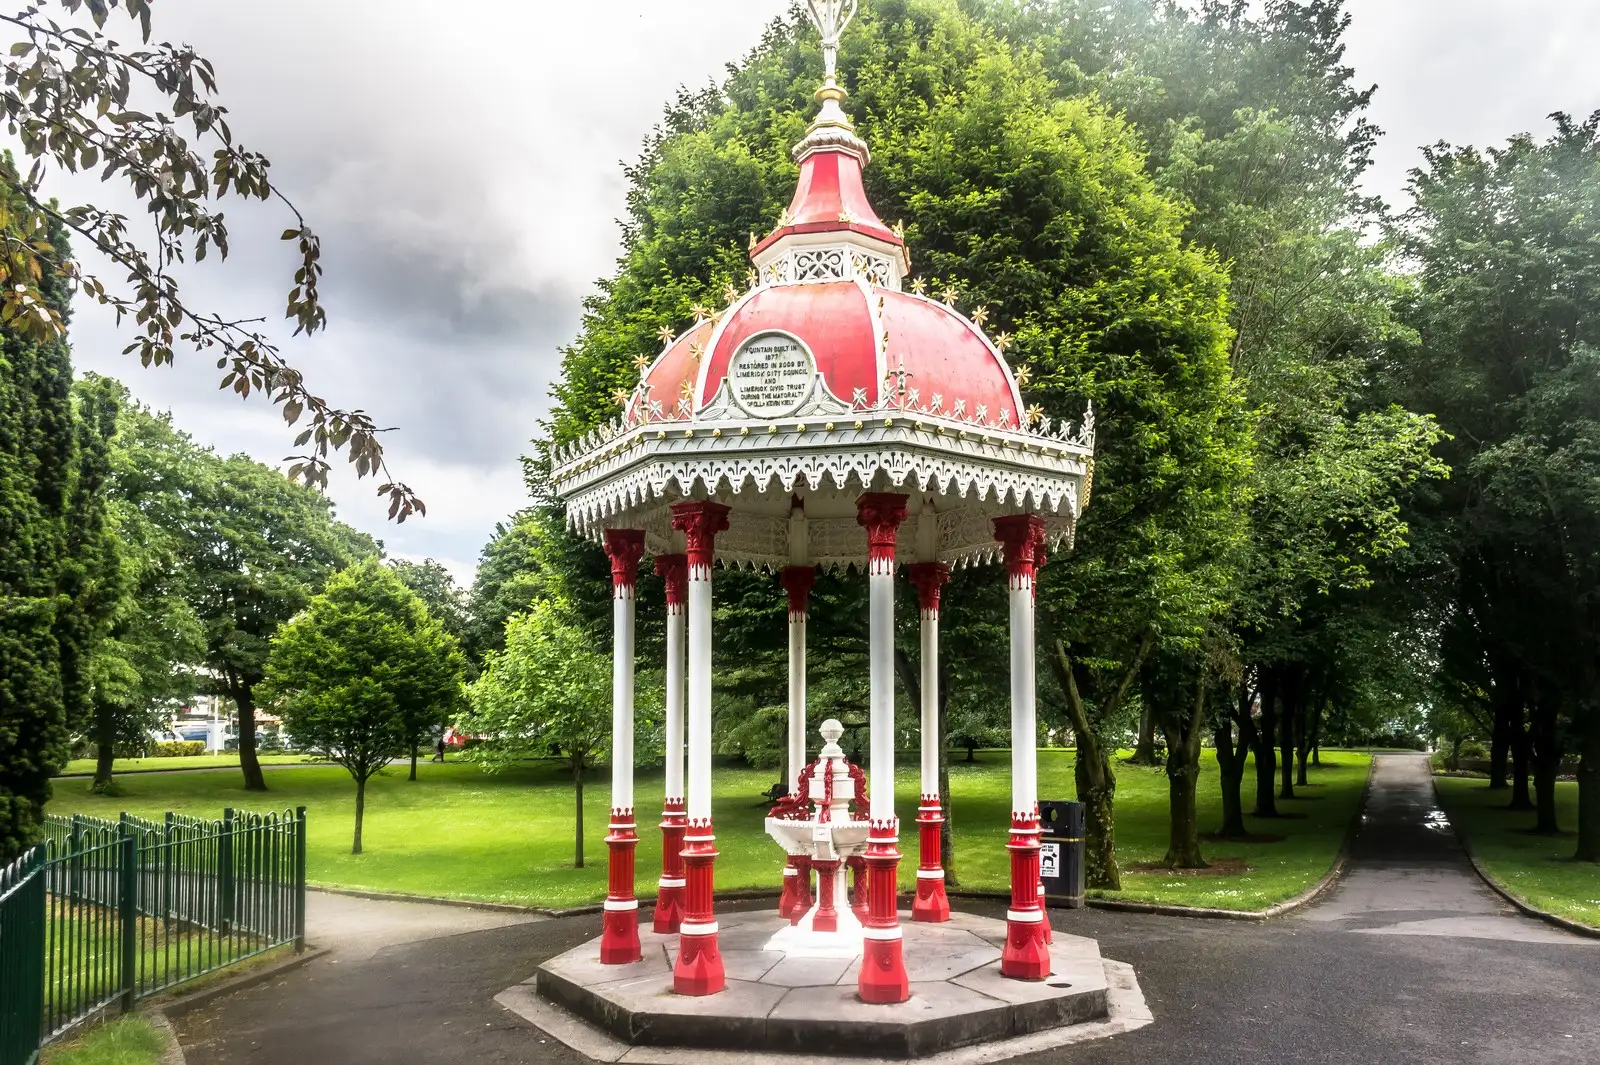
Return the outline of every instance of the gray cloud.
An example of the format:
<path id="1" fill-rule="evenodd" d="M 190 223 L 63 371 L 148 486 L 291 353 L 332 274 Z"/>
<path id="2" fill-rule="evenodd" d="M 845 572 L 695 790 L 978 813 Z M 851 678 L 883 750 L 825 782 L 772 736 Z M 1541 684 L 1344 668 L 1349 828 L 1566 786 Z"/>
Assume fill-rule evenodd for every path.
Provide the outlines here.
<path id="1" fill-rule="evenodd" d="M 466 576 L 495 522 L 524 503 L 517 461 L 545 414 L 560 351 L 578 329 L 582 299 L 614 262 L 625 188 L 621 171 L 680 84 L 704 85 L 755 44 L 765 23 L 788 7 L 786 0 L 592 0 L 585 4 L 480 0 L 165 0 L 155 8 L 159 37 L 190 42 L 215 61 L 237 134 L 274 160 L 276 175 L 324 237 L 330 328 L 325 336 L 285 344 L 325 396 L 401 428 L 388 442 L 391 467 L 429 500 L 429 517 L 394 528 L 370 488 L 341 472 L 331 488 L 345 518 L 384 539 L 394 554 L 440 557 Z M 1442 138 L 1480 143 L 1544 125 L 1545 112 L 1600 107 L 1600 85 L 1588 57 L 1600 49 L 1600 5 L 1561 0 L 1353 0 L 1349 59 L 1363 80 L 1381 85 L 1371 117 L 1388 131 L 1370 185 L 1393 200 L 1422 144 Z M 125 342 L 95 308 L 82 308 L 74 340 L 80 366 L 116 374 L 205 442 L 277 463 L 291 443 L 271 409 L 220 395 L 210 362 L 191 357 L 172 370 L 143 371 L 118 353 Z M 283 216 L 266 206 L 231 205 L 236 253 L 226 266 L 190 271 L 185 285 L 197 303 L 243 314 L 275 314 L 288 287 L 293 256 L 276 242 Z M 100 186 L 69 181 L 56 188 L 63 197 L 118 202 Z"/>

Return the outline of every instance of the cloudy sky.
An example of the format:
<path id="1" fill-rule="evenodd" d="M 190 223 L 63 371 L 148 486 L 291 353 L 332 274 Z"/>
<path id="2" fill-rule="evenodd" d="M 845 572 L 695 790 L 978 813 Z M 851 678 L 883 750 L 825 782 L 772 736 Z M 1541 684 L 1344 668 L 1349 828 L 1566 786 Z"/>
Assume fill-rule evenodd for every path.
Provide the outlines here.
<path id="1" fill-rule="evenodd" d="M 384 539 L 392 555 L 438 558 L 465 580 L 495 523 L 525 503 L 517 461 L 545 415 L 559 348 L 577 332 L 583 298 L 614 260 L 624 192 L 621 170 L 679 85 L 703 85 L 744 53 L 788 0 L 279 0 L 164 0 L 155 7 L 159 36 L 189 42 L 215 62 L 236 135 L 273 158 L 275 175 L 324 238 L 328 332 L 285 349 L 331 402 L 365 408 L 396 431 L 388 441 L 390 468 L 428 501 L 429 517 L 395 527 L 367 484 L 342 475 L 332 488 L 343 518 Z M 1363 80 L 1380 86 L 1371 117 L 1386 131 L 1371 188 L 1396 201 L 1424 142 L 1493 142 L 1521 130 L 1545 130 L 1545 114 L 1558 109 L 1584 114 L 1600 106 L 1600 3 L 1593 0 L 1350 0 L 1349 60 Z M 277 464 L 291 442 L 269 407 L 218 393 L 212 362 L 193 356 L 171 368 L 144 370 L 119 353 L 126 341 L 97 309 L 83 306 L 74 325 L 78 366 L 115 375 L 205 443 Z M 276 244 L 285 220 L 269 208 L 232 205 L 235 256 L 185 281 L 196 304 L 245 314 L 276 313 L 289 286 L 292 253 Z M 59 195 L 115 202 L 102 190 L 57 186 Z"/>

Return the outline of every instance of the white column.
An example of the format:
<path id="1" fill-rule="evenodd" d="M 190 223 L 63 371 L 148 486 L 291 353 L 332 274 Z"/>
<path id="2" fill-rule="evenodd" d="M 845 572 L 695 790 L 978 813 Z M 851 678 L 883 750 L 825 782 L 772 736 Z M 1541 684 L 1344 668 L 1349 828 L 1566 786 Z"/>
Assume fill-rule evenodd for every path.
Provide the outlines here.
<path id="1" fill-rule="evenodd" d="M 804 611 L 797 612 L 791 608 L 789 612 L 788 711 L 788 755 L 790 796 L 798 795 L 800 787 L 799 776 L 806 763 L 806 633 L 807 615 Z"/>
<path id="2" fill-rule="evenodd" d="M 711 790 L 712 672 L 711 643 L 712 583 L 709 565 L 697 566 L 692 559 L 689 566 L 687 631 L 688 639 L 688 667 L 687 730 L 688 764 L 687 812 L 691 822 L 708 820 L 711 816 Z"/>
<path id="3" fill-rule="evenodd" d="M 869 578 L 870 659 L 869 664 L 870 692 L 869 705 L 870 757 L 870 815 L 875 822 L 894 817 L 894 696 L 893 673 L 894 599 L 894 562 L 873 563 Z"/>
<path id="4" fill-rule="evenodd" d="M 615 584 L 613 609 L 614 623 L 612 768 L 612 806 L 614 810 L 632 810 L 633 806 L 635 638 L 635 598 L 633 585 Z"/>
<path id="5" fill-rule="evenodd" d="M 1036 767 L 1037 761 L 1034 612 L 1033 580 L 1031 572 L 1009 579 L 1011 698 L 1011 726 L 1012 814 L 1032 817 L 1037 803 Z"/>
<path id="6" fill-rule="evenodd" d="M 685 673 L 684 661 L 686 629 L 685 603 L 669 603 L 667 609 L 666 652 L 666 698 L 664 740 L 665 762 L 665 797 L 669 799 L 684 799 Z"/>
<path id="7" fill-rule="evenodd" d="M 921 613 L 920 648 L 920 665 L 922 698 L 921 715 L 921 794 L 925 796 L 937 794 L 939 790 L 938 771 L 938 753 L 940 741 L 938 727 L 939 688 L 938 681 L 938 641 L 939 619 L 938 611 L 923 609 Z"/>

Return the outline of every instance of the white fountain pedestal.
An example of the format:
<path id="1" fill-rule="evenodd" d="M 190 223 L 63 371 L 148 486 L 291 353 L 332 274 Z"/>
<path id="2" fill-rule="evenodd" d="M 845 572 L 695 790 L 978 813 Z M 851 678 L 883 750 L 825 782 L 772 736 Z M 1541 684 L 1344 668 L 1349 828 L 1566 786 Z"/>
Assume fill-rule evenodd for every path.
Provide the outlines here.
<path id="1" fill-rule="evenodd" d="M 829 719 L 819 728 L 825 742 L 816 762 L 804 773 L 804 797 L 811 805 L 811 817 L 767 817 L 765 830 L 789 855 L 809 857 L 817 880 L 817 897 L 811 908 L 797 923 L 785 927 L 775 934 L 765 949 L 782 951 L 793 957 L 847 959 L 862 954 L 863 928 L 852 910 L 847 885 L 847 859 L 865 852 L 870 828 L 868 821 L 852 819 L 850 806 L 857 796 L 850 766 L 837 742 L 844 730 L 837 720 Z M 824 876 L 826 866 L 832 866 L 832 930 L 816 928 L 818 915 L 824 908 Z"/>

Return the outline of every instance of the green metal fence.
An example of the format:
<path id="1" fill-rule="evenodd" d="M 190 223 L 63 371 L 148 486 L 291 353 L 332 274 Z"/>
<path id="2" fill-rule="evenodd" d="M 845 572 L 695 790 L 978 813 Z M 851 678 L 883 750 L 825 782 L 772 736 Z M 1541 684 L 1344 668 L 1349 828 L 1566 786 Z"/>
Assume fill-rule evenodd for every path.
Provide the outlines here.
<path id="1" fill-rule="evenodd" d="M 239 813 L 229 809 L 216 821 L 169 814 L 159 823 L 124 814 L 117 822 L 81 816 L 47 818 L 44 842 L 0 873 L 0 1065 L 30 1065 L 40 1045 L 107 1008 L 130 1009 L 137 1000 L 286 943 L 304 949 L 305 812 Z"/>

